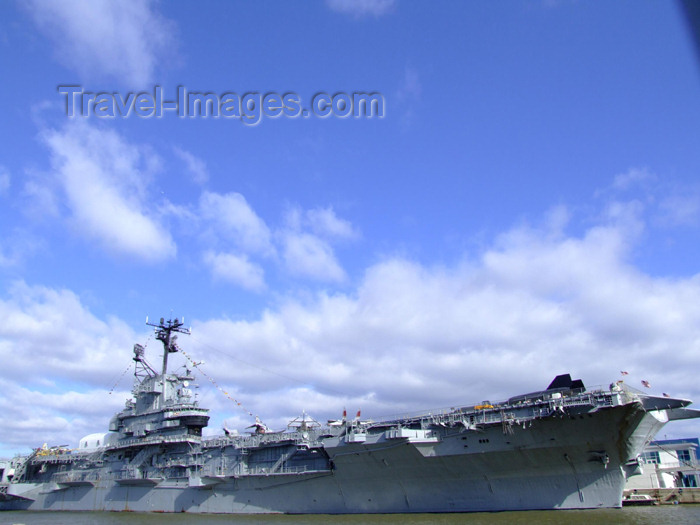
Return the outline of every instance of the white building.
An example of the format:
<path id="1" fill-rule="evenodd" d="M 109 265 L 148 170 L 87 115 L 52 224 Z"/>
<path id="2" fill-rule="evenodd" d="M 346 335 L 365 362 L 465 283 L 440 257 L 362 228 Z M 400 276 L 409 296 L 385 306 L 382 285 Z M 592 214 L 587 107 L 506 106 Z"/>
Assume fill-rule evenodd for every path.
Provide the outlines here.
<path id="1" fill-rule="evenodd" d="M 681 439 L 652 441 L 644 450 L 640 457 L 642 470 L 641 475 L 630 476 L 627 481 L 625 489 L 646 489 L 688 487 L 700 488 L 700 461 L 698 455 L 700 442 L 698 438 Z"/>

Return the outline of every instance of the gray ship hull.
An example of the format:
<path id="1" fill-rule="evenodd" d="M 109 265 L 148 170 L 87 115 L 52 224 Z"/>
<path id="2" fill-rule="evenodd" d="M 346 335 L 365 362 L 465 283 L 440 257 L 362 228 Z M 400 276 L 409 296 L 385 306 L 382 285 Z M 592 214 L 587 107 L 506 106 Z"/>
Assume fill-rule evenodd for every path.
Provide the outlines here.
<path id="1" fill-rule="evenodd" d="M 9 492 L 22 498 L 0 503 L 3 507 L 35 510 L 146 511 L 208 513 L 365 513 L 452 512 L 539 509 L 570 509 L 620 507 L 627 470 L 626 464 L 667 420 L 665 411 L 646 412 L 638 402 L 571 416 L 564 414 L 509 427 L 495 426 L 477 431 L 464 430 L 445 433 L 439 440 L 402 438 L 353 443 L 340 438 L 326 438 L 324 447 L 332 463 L 332 469 L 299 473 L 283 473 L 236 476 L 121 480 L 99 479 L 91 482 L 27 484 L 12 485 Z"/>

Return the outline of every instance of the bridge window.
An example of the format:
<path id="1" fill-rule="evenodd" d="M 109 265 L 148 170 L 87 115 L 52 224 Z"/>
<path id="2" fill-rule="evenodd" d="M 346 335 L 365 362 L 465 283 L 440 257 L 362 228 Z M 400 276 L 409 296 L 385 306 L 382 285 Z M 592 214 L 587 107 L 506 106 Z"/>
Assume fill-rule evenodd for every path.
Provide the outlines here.
<path id="1" fill-rule="evenodd" d="M 657 451 L 652 451 L 650 452 L 645 452 L 641 455 L 642 461 L 646 464 L 658 464 L 660 463 L 659 452 Z"/>
<path id="2" fill-rule="evenodd" d="M 690 451 L 688 450 L 678 450 L 677 452 L 678 460 L 681 462 L 688 462 L 688 464 L 691 460 Z"/>

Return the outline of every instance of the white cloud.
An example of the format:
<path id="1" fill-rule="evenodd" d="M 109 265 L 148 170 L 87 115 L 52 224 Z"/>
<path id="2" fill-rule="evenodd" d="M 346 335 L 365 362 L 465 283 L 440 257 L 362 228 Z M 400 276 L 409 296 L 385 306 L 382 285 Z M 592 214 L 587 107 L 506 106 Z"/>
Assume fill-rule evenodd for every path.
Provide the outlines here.
<path id="1" fill-rule="evenodd" d="M 700 188 L 688 188 L 684 193 L 676 193 L 663 198 L 659 204 L 659 219 L 661 223 L 667 226 L 677 226 L 681 225 L 690 226 L 697 226 L 700 222 Z"/>
<path id="2" fill-rule="evenodd" d="M 122 321 L 115 318 L 99 319 L 88 310 L 77 295 L 68 290 L 28 285 L 20 281 L 11 285 L 0 298 L 0 360 L 3 364 L 0 385 L 4 394 L 0 398 L 0 421 L 3 431 L 0 455 L 39 446 L 46 440 L 54 444 L 69 443 L 75 445 L 81 436 L 90 432 L 105 430 L 110 415 L 122 407 L 130 385 L 128 379 L 119 383 L 119 391 L 109 396 L 108 390 L 116 384 L 131 361 L 131 349 L 134 342 L 145 342 L 146 336 L 138 336 Z"/>
<path id="3" fill-rule="evenodd" d="M 4 166 L 0 165 L 0 196 L 6 193 L 10 187 L 10 183 L 11 179 L 9 170 Z"/>
<path id="4" fill-rule="evenodd" d="M 601 215 L 600 221 L 577 236 L 565 233 L 569 211 L 560 206 L 547 216 L 543 229 L 521 226 L 503 233 L 480 253 L 466 254 L 464 262 L 450 266 L 429 266 L 401 257 L 388 258 L 368 267 L 359 285 L 346 293 L 320 293 L 279 299 L 275 306 L 248 320 L 206 319 L 193 322 L 193 335 L 180 342 L 192 358 L 205 360 L 204 371 L 245 408 L 245 412 L 200 378 L 202 405 L 212 409 L 211 434 L 224 423 L 241 429 L 251 423 L 250 411 L 277 429 L 304 409 L 320 420 L 338 416 L 344 407 L 371 417 L 497 399 L 545 387 L 556 374 L 569 372 L 590 386 L 606 385 L 618 378 L 619 369 L 631 372 L 626 381 L 639 388 L 642 378 L 651 382 L 654 393 L 664 392 L 700 401 L 700 392 L 694 372 L 700 365 L 700 275 L 670 279 L 649 275 L 630 263 L 640 237 L 630 234 L 637 226 L 620 211 Z M 123 359 L 127 365 L 134 334 L 117 320 L 101 321 L 90 314 L 73 292 L 18 284 L 0 304 L 0 357 L 7 366 L 5 389 L 24 387 L 23 396 L 11 398 L 18 412 L 32 413 L 32 403 L 44 401 L 39 394 L 47 388 L 55 392 L 67 381 L 111 384 L 117 374 L 113 363 Z M 71 421 L 107 421 L 114 409 L 110 404 L 96 414 L 78 404 L 65 412 L 45 411 L 47 419 L 26 422 L 34 436 L 53 435 L 56 428 L 74 442 L 85 432 L 71 429 Z M 211 262 L 233 261 L 235 279 L 251 271 L 244 257 L 213 252 Z M 13 422 L 2 436 L 6 446 L 34 437 Z M 318 237 L 288 229 L 287 236 L 315 245 Z M 673 435 L 680 426 L 672 422 L 665 432 Z M 79 398 L 70 389 L 64 400 Z"/>
<path id="5" fill-rule="evenodd" d="M 151 0 L 139 0 L 128 2 L 121 2 L 114 0 L 66 0 L 59 2 L 48 0 L 32 0 L 25 5 L 38 28 L 54 42 L 57 59 L 80 74 L 86 81 L 105 76 L 126 83 L 129 87 L 142 88 L 153 82 L 157 65 L 168 62 L 167 54 L 173 45 L 173 23 L 158 13 Z"/>
<path id="6" fill-rule="evenodd" d="M 25 199 L 21 208 L 23 214 L 28 217 L 34 222 L 44 218 L 55 218 L 60 216 L 60 209 L 56 181 L 49 179 L 48 175 L 38 176 L 32 176 L 30 173 L 23 187 L 22 196 Z"/>
<path id="7" fill-rule="evenodd" d="M 0 238 L 0 267 L 12 267 L 20 265 L 24 260 L 41 249 L 44 244 L 30 232 L 22 228 L 17 228 L 8 232 L 3 232 L 2 238 Z"/>
<path id="8" fill-rule="evenodd" d="M 2 445 L 7 455 L 27 451 L 29 447 L 36 448 L 44 443 L 76 447 L 80 438 L 94 432 L 105 432 L 108 419 L 104 419 L 108 412 L 115 413 L 123 408 L 124 400 L 128 395 L 127 391 L 121 390 L 110 394 L 104 389 L 97 389 L 80 392 L 71 391 L 46 393 L 0 378 L 0 386 L 5 394 L 0 400 L 0 420 L 5 430 L 6 439 Z"/>
<path id="9" fill-rule="evenodd" d="M 359 287 L 348 294 L 318 294 L 314 299 L 290 299 L 255 321 L 210 321 L 196 325 L 198 353 L 207 354 L 210 370 L 218 370 L 220 380 L 236 385 L 253 411 L 282 425 L 282 415 L 307 410 L 318 418 L 333 417 L 345 405 L 362 407 L 365 413 L 375 415 L 478 401 L 487 398 L 497 399 L 545 387 L 556 374 L 569 372 L 594 387 L 618 379 L 619 370 L 630 370 L 629 382 L 638 387 L 642 378 L 651 381 L 661 391 L 694 398 L 700 403 L 700 390 L 691 371 L 700 365 L 700 276 L 672 280 L 650 276 L 630 266 L 629 259 L 633 247 L 624 223 L 614 221 L 590 227 L 582 236 L 552 235 L 552 231 L 521 227 L 508 231 L 473 261 L 451 267 L 428 267 L 403 258 L 391 258 L 369 267 Z M 235 375 L 226 371 L 225 362 L 236 362 Z M 223 339 L 236 353 L 221 349 Z M 313 385 L 311 392 L 304 392 L 303 385 Z"/>
<path id="10" fill-rule="evenodd" d="M 626 172 L 622 173 L 615 176 L 613 182 L 612 187 L 617 190 L 627 190 L 637 186 L 643 186 L 657 181 L 659 179 L 647 168 L 631 168 Z"/>
<path id="11" fill-rule="evenodd" d="M 169 233 L 150 212 L 148 184 L 158 160 L 146 149 L 128 144 L 114 131 L 100 129 L 77 121 L 67 125 L 61 130 L 46 130 L 42 136 L 51 151 L 51 163 L 65 198 L 65 204 L 70 209 L 71 219 L 75 228 L 96 241 L 107 251 L 134 256 L 142 260 L 151 262 L 175 257 L 176 247 Z"/>
<path id="12" fill-rule="evenodd" d="M 232 241 L 242 250 L 263 255 L 274 255 L 274 249 L 272 245 L 270 231 L 264 221 L 259 217 L 248 203 L 243 195 L 236 193 L 221 194 L 206 191 L 201 194 L 199 206 L 201 216 L 215 228 L 215 235 Z"/>
<path id="13" fill-rule="evenodd" d="M 178 147 L 174 147 L 173 149 L 175 153 L 184 163 L 187 170 L 191 175 L 193 181 L 197 184 L 201 185 L 207 182 L 209 177 L 205 162 L 189 152 Z"/>
<path id="14" fill-rule="evenodd" d="M 700 223 L 700 185 L 694 182 L 690 183 L 684 183 L 664 177 L 659 176 L 647 168 L 632 167 L 625 172 L 615 176 L 611 186 L 598 191 L 596 195 L 611 199 L 620 199 L 622 195 L 628 201 L 622 206 L 630 209 L 634 205 L 637 209 L 636 214 L 640 215 L 642 211 L 650 217 L 650 226 L 669 228 L 680 226 L 697 227 Z"/>
<path id="15" fill-rule="evenodd" d="M 404 74 L 401 80 L 397 94 L 399 101 L 403 103 L 419 99 L 422 93 L 422 85 L 417 71 L 415 68 L 407 66 L 404 70 Z"/>
<path id="16" fill-rule="evenodd" d="M 398 4 L 397 0 L 326 0 L 327 5 L 332 10 L 358 18 L 365 16 L 373 16 L 378 17 L 392 12 Z"/>
<path id="17" fill-rule="evenodd" d="M 340 282 L 346 279 L 346 274 L 338 262 L 330 245 L 320 238 L 310 234 L 291 231 L 287 231 L 282 235 L 283 251 L 284 260 L 287 268 L 292 274 L 317 280 L 329 282 Z"/>
<path id="18" fill-rule="evenodd" d="M 359 237 L 359 233 L 355 229 L 350 222 L 337 216 L 331 206 L 327 208 L 319 208 L 307 210 L 306 215 L 307 220 L 311 228 L 316 234 L 339 238 L 353 239 Z"/>
<path id="19" fill-rule="evenodd" d="M 410 126 L 415 114 L 417 105 L 419 104 L 422 94 L 422 86 L 418 72 L 414 67 L 406 66 L 396 94 L 397 106 L 401 114 L 401 122 L 404 128 Z"/>
<path id="20" fill-rule="evenodd" d="M 332 207 L 311 209 L 304 212 L 296 207 L 288 210 L 285 219 L 285 227 L 279 231 L 277 237 L 282 245 L 283 261 L 288 271 L 293 275 L 323 282 L 342 282 L 346 280 L 346 274 L 339 262 L 331 245 L 331 241 L 354 239 L 358 238 L 359 234 L 349 221 L 339 218 L 335 213 Z"/>
<path id="21" fill-rule="evenodd" d="M 27 382 L 49 380 L 62 377 L 95 385 L 103 384 L 105 379 L 113 374 L 113 359 L 116 355 L 127 357 L 132 343 L 133 332 L 121 321 L 111 318 L 106 321 L 96 318 L 82 303 L 79 297 L 69 290 L 27 285 L 22 281 L 12 284 L 4 299 L 0 299 L 0 316 L 5 320 L 0 327 L 0 349 L 2 353 L 3 371 L 6 376 Z"/>
<path id="22" fill-rule="evenodd" d="M 204 261 L 210 269 L 214 277 L 236 284 L 246 289 L 254 291 L 259 291 L 265 288 L 264 275 L 264 271 L 260 266 L 250 262 L 245 255 L 239 255 L 228 253 L 215 253 L 210 251 L 204 254 Z"/>

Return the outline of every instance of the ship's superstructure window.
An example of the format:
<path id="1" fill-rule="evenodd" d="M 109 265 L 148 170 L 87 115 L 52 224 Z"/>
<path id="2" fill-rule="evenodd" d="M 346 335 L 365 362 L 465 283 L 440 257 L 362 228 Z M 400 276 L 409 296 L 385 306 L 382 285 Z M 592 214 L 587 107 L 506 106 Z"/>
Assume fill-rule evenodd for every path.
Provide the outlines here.
<path id="1" fill-rule="evenodd" d="M 644 463 L 649 464 L 659 464 L 660 462 L 659 452 L 657 451 L 647 451 L 649 452 L 644 452 L 641 456 L 642 459 Z"/>
<path id="2" fill-rule="evenodd" d="M 690 452 L 689 450 L 678 450 L 677 453 L 679 462 L 681 462 L 690 463 L 691 459 Z"/>

